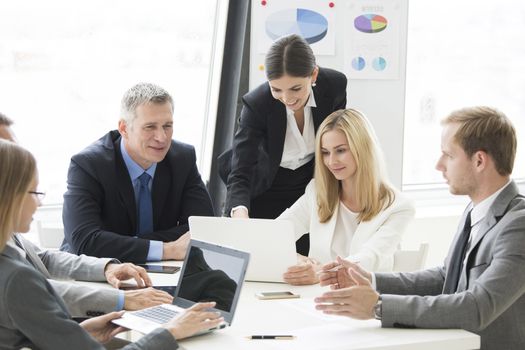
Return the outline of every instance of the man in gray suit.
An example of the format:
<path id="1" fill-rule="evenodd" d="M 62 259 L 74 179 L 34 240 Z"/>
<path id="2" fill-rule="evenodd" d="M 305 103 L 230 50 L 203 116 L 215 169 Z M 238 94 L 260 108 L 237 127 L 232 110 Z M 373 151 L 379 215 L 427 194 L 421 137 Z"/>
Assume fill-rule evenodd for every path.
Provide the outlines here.
<path id="1" fill-rule="evenodd" d="M 27 260 L 42 274 L 47 278 L 57 293 L 64 301 L 70 314 L 74 317 L 89 317 L 120 310 L 135 310 L 164 303 L 171 303 L 173 298 L 168 293 L 151 288 L 128 291 L 117 290 L 122 280 L 134 278 L 139 286 L 151 286 L 151 281 L 144 269 L 132 264 L 121 264 L 117 259 L 101 259 L 83 255 L 79 256 L 55 250 L 44 250 L 19 235 L 15 235 L 15 243 L 25 251 Z M 0 137 L 15 142 L 14 134 L 10 127 L 13 123 L 11 119 L 0 113 Z M 77 284 L 67 281 L 72 279 L 87 281 L 106 281 L 116 288 L 95 288 Z"/>
<path id="2" fill-rule="evenodd" d="M 340 259 L 336 262 L 325 265 L 320 285 L 331 285 L 333 290 L 325 293 L 316 299 L 317 308 L 327 313 L 347 316 L 360 319 L 379 318 L 383 327 L 460 328 L 479 334 L 481 338 L 481 349 L 525 349 L 525 198 L 518 193 L 518 186 L 510 179 L 516 152 L 516 134 L 511 122 L 499 111 L 486 107 L 473 107 L 454 112 L 443 121 L 442 152 L 436 168 L 443 173 L 451 193 L 458 195 L 468 195 L 471 200 L 461 219 L 458 232 L 452 244 L 443 266 L 411 273 L 369 273 L 353 263 Z M 339 265 L 345 267 L 335 271 L 327 271 Z"/>

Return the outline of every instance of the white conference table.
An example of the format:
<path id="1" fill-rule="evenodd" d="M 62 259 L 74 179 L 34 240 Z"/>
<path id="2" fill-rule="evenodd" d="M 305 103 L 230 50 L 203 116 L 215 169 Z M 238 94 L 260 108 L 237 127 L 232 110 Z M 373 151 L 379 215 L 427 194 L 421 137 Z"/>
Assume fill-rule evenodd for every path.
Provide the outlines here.
<path id="1" fill-rule="evenodd" d="M 231 327 L 181 341 L 181 345 L 188 350 L 208 349 L 302 349 L 368 349 L 409 350 L 414 349 L 443 350 L 479 349 L 481 340 L 478 335 L 459 329 L 436 330 L 416 329 L 382 328 L 378 320 L 359 321 L 345 317 L 325 315 L 314 308 L 313 298 L 321 294 L 327 288 L 318 286 L 291 286 L 286 284 L 245 282 Z M 268 291 L 285 291 L 288 290 L 301 294 L 299 299 L 260 300 L 255 297 L 255 292 Z M 175 285 L 179 274 L 167 274 L 149 273 L 155 285 Z M 249 340 L 245 337 L 250 335 L 295 335 L 295 340 Z M 180 265 L 180 262 L 168 262 L 169 265 Z"/>

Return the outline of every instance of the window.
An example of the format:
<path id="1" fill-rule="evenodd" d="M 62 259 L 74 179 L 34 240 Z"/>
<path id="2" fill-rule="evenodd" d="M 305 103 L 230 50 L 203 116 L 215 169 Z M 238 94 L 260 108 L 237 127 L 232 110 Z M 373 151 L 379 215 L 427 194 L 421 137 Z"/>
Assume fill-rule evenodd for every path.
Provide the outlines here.
<path id="1" fill-rule="evenodd" d="M 225 1 L 193 1 L 187 4 L 167 0 L 137 1 L 124 0 L 114 1 L 23 0 L 0 2 L 0 111 L 15 120 L 14 130 L 19 143 L 34 153 L 38 161 L 41 187 L 48 192 L 45 204 L 61 203 L 66 187 L 66 178 L 70 157 L 117 126 L 121 98 L 124 92 L 135 83 L 145 81 L 155 83 L 165 88 L 175 98 L 174 138 L 194 145 L 199 158 L 207 122 L 209 94 L 214 49 L 217 32 L 217 16 L 227 16 L 219 5 Z"/>
<path id="2" fill-rule="evenodd" d="M 525 2 L 518 0 L 494 1 L 458 1 L 447 0 L 435 2 L 411 1 L 409 5 L 405 131 L 403 185 L 429 185 L 443 183 L 442 174 L 433 168 L 440 154 L 440 120 L 452 111 L 466 106 L 487 105 L 501 109 L 513 122 L 518 132 L 518 152 L 512 178 L 525 178 L 525 158 L 523 142 L 525 133 L 525 99 L 523 95 L 525 85 L 525 41 L 522 36 L 525 31 Z"/>

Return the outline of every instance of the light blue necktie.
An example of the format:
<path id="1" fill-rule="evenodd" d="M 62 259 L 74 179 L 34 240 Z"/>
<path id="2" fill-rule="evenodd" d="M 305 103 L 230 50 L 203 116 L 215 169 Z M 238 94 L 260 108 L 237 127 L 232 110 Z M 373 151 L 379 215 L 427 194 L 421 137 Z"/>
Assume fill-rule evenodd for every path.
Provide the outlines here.
<path id="1" fill-rule="evenodd" d="M 137 233 L 140 237 L 141 234 L 153 232 L 153 219 L 152 206 L 151 195 L 148 184 L 152 176 L 145 172 L 137 178 L 140 182 L 138 198 L 138 231 Z"/>

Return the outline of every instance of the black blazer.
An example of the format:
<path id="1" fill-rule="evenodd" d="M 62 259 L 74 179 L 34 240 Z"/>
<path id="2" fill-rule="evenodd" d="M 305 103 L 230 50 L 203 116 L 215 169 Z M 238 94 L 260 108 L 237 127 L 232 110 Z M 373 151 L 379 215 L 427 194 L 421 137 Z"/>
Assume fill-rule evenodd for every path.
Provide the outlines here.
<path id="1" fill-rule="evenodd" d="M 213 216 L 214 212 L 210 197 L 202 181 L 196 165 L 196 156 L 193 146 L 172 140 L 171 146 L 164 160 L 158 163 L 152 185 L 153 224 L 155 230 L 136 239 L 137 223 L 137 211 L 132 183 L 120 150 L 120 134 L 116 130 L 110 132 L 78 154 L 72 157 L 68 173 L 68 188 L 64 195 L 63 216 L 65 238 L 61 249 L 76 254 L 116 258 L 122 261 L 145 262 L 149 247 L 149 240 L 173 241 L 189 230 L 188 217 L 192 215 L 203 216 Z"/>
<path id="2" fill-rule="evenodd" d="M 286 108 L 282 102 L 273 98 L 268 82 L 262 84 L 242 97 L 243 106 L 239 120 L 239 126 L 234 138 L 232 148 L 220 155 L 218 160 L 219 174 L 227 186 L 227 196 L 224 210 L 224 214 L 229 216 L 232 206 L 243 205 L 250 209 L 250 200 L 269 189 L 273 182 L 281 161 L 287 127 Z M 347 80 L 344 74 L 328 68 L 320 68 L 315 87 L 312 88 L 317 107 L 312 109 L 313 120 L 315 132 L 326 117 L 333 112 L 346 107 L 346 90 Z"/>

